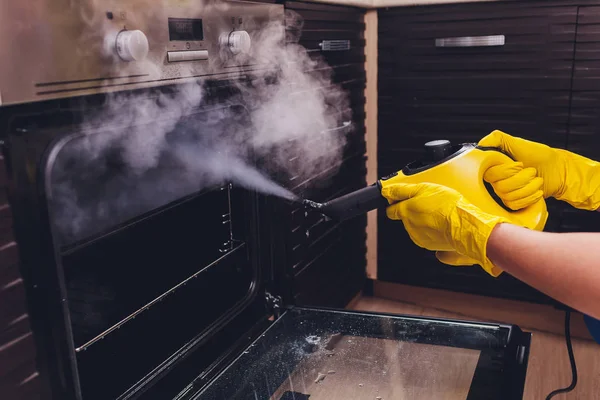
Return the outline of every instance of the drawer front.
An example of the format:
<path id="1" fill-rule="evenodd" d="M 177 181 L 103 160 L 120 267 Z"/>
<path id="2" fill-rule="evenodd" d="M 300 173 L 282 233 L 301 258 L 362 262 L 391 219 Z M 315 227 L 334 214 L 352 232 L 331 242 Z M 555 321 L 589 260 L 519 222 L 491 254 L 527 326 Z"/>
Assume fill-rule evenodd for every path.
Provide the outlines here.
<path id="1" fill-rule="evenodd" d="M 593 7 L 581 7 L 579 12 L 573 78 L 573 87 L 570 124 L 569 131 L 568 149 L 584 156 L 600 160 L 600 6 Z"/>
<path id="2" fill-rule="evenodd" d="M 576 153 L 600 161 L 600 6 L 588 6 L 579 8 L 574 65 L 573 78 L 572 100 L 567 148 Z M 565 210 L 560 230 L 567 232 L 575 231 L 586 232 L 600 231 L 600 213 L 580 210 L 569 207 Z"/>
<path id="3" fill-rule="evenodd" d="M 380 175 L 397 168 L 419 156 L 423 142 L 435 139 L 448 139 L 456 142 L 476 141 L 493 130 L 499 129 L 514 135 L 543 142 L 556 147 L 565 147 L 569 114 L 572 65 L 577 17 L 577 7 L 550 2 L 506 2 L 389 9 L 379 11 L 379 159 Z M 448 38 L 485 37 L 492 35 L 504 35 L 504 46 L 462 47 L 436 47 L 436 39 Z"/>
<path id="4" fill-rule="evenodd" d="M 398 168 L 420 156 L 423 143 L 430 140 L 447 139 L 454 142 L 477 141 L 497 128 L 514 135 L 543 142 L 553 146 L 565 147 L 569 108 L 569 82 L 566 78 L 560 85 L 561 89 L 546 89 L 542 78 L 538 83 L 537 89 L 532 87 L 536 84 L 530 81 L 531 88 L 522 88 L 522 80 L 501 79 L 493 80 L 472 78 L 462 80 L 421 78 L 417 79 L 380 79 L 379 102 L 379 166 L 386 171 L 390 168 Z"/>
<path id="5" fill-rule="evenodd" d="M 396 9 L 380 12 L 379 29 L 380 53 L 380 72 L 417 76 L 436 76 L 469 77 L 476 75 L 491 77 L 504 76 L 570 76 L 577 14 L 577 6 L 552 5 L 552 1 L 525 4 L 501 2 L 477 5 L 460 5 L 431 7 L 426 11 L 422 8 L 402 10 Z"/>

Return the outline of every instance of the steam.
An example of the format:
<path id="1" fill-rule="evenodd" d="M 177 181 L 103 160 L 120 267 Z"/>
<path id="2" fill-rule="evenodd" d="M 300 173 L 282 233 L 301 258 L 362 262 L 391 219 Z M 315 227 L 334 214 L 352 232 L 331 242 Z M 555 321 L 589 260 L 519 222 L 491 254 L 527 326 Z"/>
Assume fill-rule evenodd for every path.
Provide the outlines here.
<path id="1" fill-rule="evenodd" d="M 215 178 L 218 180 L 229 180 L 247 189 L 258 190 L 265 194 L 274 195 L 292 201 L 297 199 L 297 196 L 288 190 L 274 182 L 249 164 L 235 157 L 224 157 L 221 152 L 214 152 L 208 153 L 202 149 L 196 149 L 184 148 L 179 150 L 178 156 L 192 172 L 192 176 L 197 179 L 206 174 L 209 178 L 202 181 L 209 182 Z"/>
<path id="2" fill-rule="evenodd" d="M 336 129 L 350 119 L 347 94 L 332 81 L 331 70 L 324 61 L 297 44 L 302 25 L 302 19 L 295 13 L 286 12 L 287 33 L 281 21 L 271 21 L 252 37 L 251 59 L 239 61 L 260 64 L 261 68 L 246 76 L 235 79 L 226 97 L 212 82 L 204 81 L 182 85 L 169 89 L 108 94 L 104 106 L 88 114 L 82 128 L 84 134 L 68 143 L 61 150 L 53 167 L 51 200 L 58 228 L 65 237 L 75 239 L 190 194 L 228 183 L 294 201 L 307 186 L 305 182 L 315 175 L 340 163 L 346 141 L 345 130 Z M 85 18 L 97 26 L 102 23 L 85 8 Z M 147 60 L 152 70 L 158 71 L 161 60 Z M 223 7 L 222 3 L 215 3 L 214 7 Z M 192 68 L 183 63 L 180 68 Z"/>

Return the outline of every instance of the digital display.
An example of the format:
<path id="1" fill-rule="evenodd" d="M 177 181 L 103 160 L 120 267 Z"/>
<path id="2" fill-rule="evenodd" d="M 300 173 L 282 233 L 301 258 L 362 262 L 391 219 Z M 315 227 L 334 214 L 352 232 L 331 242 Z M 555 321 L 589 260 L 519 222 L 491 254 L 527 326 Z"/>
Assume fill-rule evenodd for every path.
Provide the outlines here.
<path id="1" fill-rule="evenodd" d="M 201 19 L 192 19 L 172 18 L 168 18 L 169 36 L 170 41 L 203 41 L 203 25 Z"/>

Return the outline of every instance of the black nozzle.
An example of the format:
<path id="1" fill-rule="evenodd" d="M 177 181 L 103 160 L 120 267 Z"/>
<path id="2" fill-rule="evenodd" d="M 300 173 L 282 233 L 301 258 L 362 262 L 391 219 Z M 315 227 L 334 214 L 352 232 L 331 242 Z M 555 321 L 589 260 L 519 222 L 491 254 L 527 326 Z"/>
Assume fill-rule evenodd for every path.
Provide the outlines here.
<path id="1" fill-rule="evenodd" d="M 323 207 L 323 203 L 320 203 L 316 202 L 306 199 L 305 199 L 302 201 L 306 208 L 309 208 L 315 210 L 319 210 Z"/>
<path id="2" fill-rule="evenodd" d="M 329 201 L 324 203 L 319 203 L 309 200 L 303 200 L 305 207 L 315 210 L 328 217 L 334 220 L 341 221 L 363 214 L 380 207 L 384 205 L 389 205 L 382 195 L 378 185 L 374 184 Z"/>

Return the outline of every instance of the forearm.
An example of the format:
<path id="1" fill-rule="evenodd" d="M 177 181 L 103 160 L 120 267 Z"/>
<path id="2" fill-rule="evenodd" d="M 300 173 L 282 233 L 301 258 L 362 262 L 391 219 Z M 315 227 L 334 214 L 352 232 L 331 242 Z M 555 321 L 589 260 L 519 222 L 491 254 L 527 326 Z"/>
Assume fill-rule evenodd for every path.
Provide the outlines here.
<path id="1" fill-rule="evenodd" d="M 487 243 L 487 256 L 496 265 L 513 276 L 557 300 L 595 318 L 600 318 L 600 233 L 550 233 L 534 231 L 508 224 L 500 224 L 494 229 Z"/>

